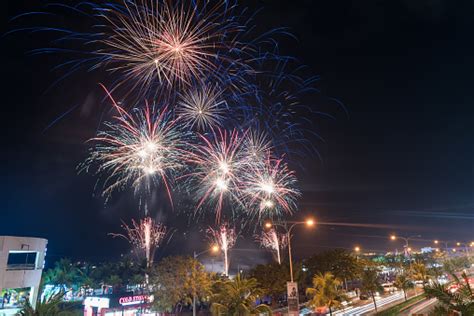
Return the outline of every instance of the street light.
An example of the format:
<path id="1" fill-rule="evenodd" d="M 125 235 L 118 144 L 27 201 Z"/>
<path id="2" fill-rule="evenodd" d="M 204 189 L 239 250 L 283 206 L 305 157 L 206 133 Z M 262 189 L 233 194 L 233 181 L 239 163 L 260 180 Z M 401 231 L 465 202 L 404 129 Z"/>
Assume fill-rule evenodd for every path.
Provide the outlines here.
<path id="1" fill-rule="evenodd" d="M 448 242 L 446 241 L 434 240 L 434 244 L 439 245 L 437 244 L 443 243 L 445 246 L 445 250 L 448 251 Z"/>
<path id="2" fill-rule="evenodd" d="M 457 242 L 456 244 L 458 247 L 463 246 L 464 248 L 464 250 L 466 255 L 470 255 L 469 247 L 472 247 L 474 244 L 472 241 L 470 244 L 462 242 Z"/>
<path id="3" fill-rule="evenodd" d="M 420 238 L 422 236 L 420 235 L 415 235 L 407 237 L 394 235 L 392 235 L 391 234 L 390 239 L 394 241 L 398 239 L 401 239 L 405 241 L 405 245 L 404 247 L 406 251 L 411 251 L 411 248 L 409 246 L 409 240 L 412 240 L 416 238 Z"/>
<path id="4" fill-rule="evenodd" d="M 359 246 L 355 246 L 357 247 L 354 247 L 354 251 L 357 253 L 361 252 L 360 251 L 360 247 Z"/>
<path id="5" fill-rule="evenodd" d="M 311 218 L 309 218 L 304 221 L 296 222 L 277 222 L 271 223 L 273 222 L 267 222 L 264 224 L 265 228 L 269 229 L 273 226 L 277 227 L 282 227 L 285 231 L 287 237 L 288 243 L 288 253 L 289 257 L 290 273 L 291 282 L 294 282 L 293 273 L 292 255 L 291 246 L 291 233 L 294 227 L 298 225 L 305 225 L 309 227 L 311 227 L 315 225 L 315 220 Z M 291 223 L 291 226 L 288 227 L 288 223 Z"/>
<path id="6" fill-rule="evenodd" d="M 193 256 L 195 260 L 201 255 L 209 252 L 214 254 L 218 252 L 219 252 L 220 249 L 218 245 L 214 245 L 209 249 L 207 249 L 198 253 L 195 251 L 194 250 Z M 193 316 L 196 316 L 196 292 L 194 288 L 193 291 Z M 195 263 L 193 263 L 193 278 L 194 280 L 195 272 Z"/>

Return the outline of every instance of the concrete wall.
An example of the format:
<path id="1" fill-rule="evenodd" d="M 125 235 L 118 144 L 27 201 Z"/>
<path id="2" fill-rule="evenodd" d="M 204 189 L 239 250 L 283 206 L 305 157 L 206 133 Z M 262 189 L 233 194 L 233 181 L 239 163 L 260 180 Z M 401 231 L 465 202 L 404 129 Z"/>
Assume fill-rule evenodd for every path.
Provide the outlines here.
<path id="1" fill-rule="evenodd" d="M 31 288 L 30 301 L 33 306 L 35 305 L 37 299 L 44 261 L 46 252 L 47 240 L 40 238 L 24 237 L 4 236 L 0 236 L 0 290 L 8 288 L 24 288 L 29 287 Z M 7 264 L 10 251 L 22 251 L 37 252 L 35 264 L 33 269 L 8 269 Z"/>

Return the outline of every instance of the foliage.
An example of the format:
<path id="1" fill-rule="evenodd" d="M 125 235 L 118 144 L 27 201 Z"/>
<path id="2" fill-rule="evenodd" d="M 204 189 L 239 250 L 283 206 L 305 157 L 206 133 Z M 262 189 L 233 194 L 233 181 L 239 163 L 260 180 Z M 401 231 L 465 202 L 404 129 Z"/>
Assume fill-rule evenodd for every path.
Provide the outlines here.
<path id="1" fill-rule="evenodd" d="M 63 258 L 56 262 L 53 269 L 49 269 L 44 273 L 43 280 L 44 278 L 43 284 L 53 284 L 65 286 L 69 288 L 78 283 L 79 279 L 79 275 L 77 267 L 68 259 Z"/>
<path id="2" fill-rule="evenodd" d="M 419 261 L 417 261 L 411 265 L 411 271 L 410 271 L 412 279 L 417 281 L 421 281 L 425 282 L 428 281 L 428 271 L 424 263 Z"/>
<path id="3" fill-rule="evenodd" d="M 333 250 L 326 251 L 308 258 L 304 263 L 308 270 L 309 274 L 311 277 L 319 273 L 330 272 L 335 277 L 341 280 L 347 280 L 355 278 L 362 272 L 363 266 L 363 261 L 359 260 L 346 250 L 342 249 L 335 249 Z"/>
<path id="4" fill-rule="evenodd" d="M 361 277 L 361 291 L 366 293 L 370 295 L 372 298 L 374 305 L 376 313 L 377 311 L 377 307 L 375 299 L 375 294 L 378 292 L 383 292 L 383 288 L 379 280 L 378 275 L 378 270 L 374 268 L 368 268 L 363 271 Z"/>
<path id="5" fill-rule="evenodd" d="M 30 304 L 29 300 L 26 300 L 23 307 L 19 312 L 18 315 L 25 316 L 68 316 L 74 313 L 68 310 L 69 309 L 64 308 L 64 304 L 62 304 L 62 300 L 65 293 L 63 290 L 57 293 L 46 299 L 46 298 L 42 301 L 38 301 L 35 308 Z"/>
<path id="6" fill-rule="evenodd" d="M 272 297 L 272 303 L 276 302 L 279 296 L 286 294 L 286 283 L 290 278 L 288 265 L 273 263 L 264 265 L 258 265 L 249 272 L 249 277 L 256 279 L 258 283 L 261 288 L 264 295 L 268 295 Z"/>
<path id="7" fill-rule="evenodd" d="M 256 301 L 262 293 L 262 290 L 258 288 L 258 284 L 256 279 L 252 278 L 244 279 L 239 273 L 234 280 L 217 281 L 214 285 L 213 291 L 211 310 L 212 314 L 216 316 L 225 315 L 231 316 L 252 315 L 258 315 L 262 313 L 267 313 L 267 315 L 271 315 L 272 311 L 268 306 L 263 304 L 255 306 Z"/>
<path id="8" fill-rule="evenodd" d="M 198 299 L 205 300 L 211 293 L 211 277 L 205 270 L 203 265 L 195 259 L 189 257 L 175 256 L 163 258 L 152 270 L 150 279 L 153 287 L 155 299 L 154 304 L 155 309 L 162 311 L 171 311 L 175 309 L 178 304 L 190 305 L 194 294 Z"/>
<path id="9" fill-rule="evenodd" d="M 446 315 L 453 311 L 459 312 L 463 315 L 474 315 L 474 301 L 473 290 L 469 284 L 467 275 L 463 272 L 461 279 L 452 273 L 452 276 L 455 281 L 453 285 L 457 287 L 457 291 L 450 291 L 446 285 L 442 285 L 438 283 L 434 283 L 433 285 L 429 285 L 425 287 L 425 292 L 428 297 L 437 298 L 440 303 L 436 310 L 436 313 L 440 313 L 445 312 Z"/>
<path id="10" fill-rule="evenodd" d="M 398 275 L 397 276 L 394 283 L 395 287 L 402 290 L 404 294 L 405 301 L 407 301 L 407 296 L 406 291 L 409 289 L 413 288 L 414 286 L 413 282 L 409 279 L 406 273 L 402 273 Z"/>
<path id="11" fill-rule="evenodd" d="M 43 286 L 47 284 L 56 285 L 77 290 L 81 288 L 98 288 L 103 284 L 118 287 L 124 284 L 130 284 L 139 285 L 144 283 L 145 267 L 144 263 L 133 261 L 128 258 L 125 258 L 120 261 L 111 263 L 106 263 L 94 265 L 87 263 L 74 263 L 67 259 L 61 259 L 55 263 L 54 267 L 43 272 L 42 284 Z"/>
<path id="12" fill-rule="evenodd" d="M 464 269 L 469 268 L 470 264 L 471 264 L 470 260 L 467 256 L 464 256 L 460 257 L 456 257 L 445 260 L 443 264 L 443 267 L 445 271 L 451 274 L 455 273 Z"/>
<path id="13" fill-rule="evenodd" d="M 306 293 L 307 295 L 312 297 L 308 303 L 310 307 L 315 308 L 322 306 L 327 306 L 331 316 L 333 309 L 341 307 L 343 301 L 347 301 L 348 299 L 340 288 L 342 283 L 339 279 L 335 278 L 330 272 L 327 272 L 323 274 L 318 274 L 313 277 L 313 288 L 307 288 Z"/>

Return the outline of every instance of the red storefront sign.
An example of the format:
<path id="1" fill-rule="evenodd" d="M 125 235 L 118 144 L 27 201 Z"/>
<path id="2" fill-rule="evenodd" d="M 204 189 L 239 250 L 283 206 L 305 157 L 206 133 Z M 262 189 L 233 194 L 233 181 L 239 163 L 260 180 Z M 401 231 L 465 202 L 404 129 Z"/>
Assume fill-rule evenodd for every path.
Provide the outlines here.
<path id="1" fill-rule="evenodd" d="M 139 304 L 150 301 L 149 300 L 149 295 L 132 295 L 134 296 L 130 296 L 120 297 L 118 300 L 119 304 L 123 306 Z"/>

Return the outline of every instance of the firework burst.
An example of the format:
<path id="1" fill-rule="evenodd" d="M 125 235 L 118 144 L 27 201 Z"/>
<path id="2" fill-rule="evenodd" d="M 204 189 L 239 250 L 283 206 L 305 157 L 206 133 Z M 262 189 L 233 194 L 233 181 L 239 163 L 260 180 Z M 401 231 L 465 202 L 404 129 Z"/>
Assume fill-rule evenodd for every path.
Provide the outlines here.
<path id="1" fill-rule="evenodd" d="M 147 268 L 151 266 L 153 262 L 156 249 L 157 249 L 164 240 L 168 229 L 162 224 L 155 221 L 151 217 L 147 217 L 137 222 L 133 220 L 130 226 L 124 223 L 123 222 L 122 227 L 126 232 L 123 234 L 109 234 L 115 237 L 121 237 L 125 239 L 137 249 L 144 252 L 147 264 Z"/>
<path id="2" fill-rule="evenodd" d="M 177 112 L 180 118 L 188 124 L 191 128 L 195 126 L 200 130 L 204 130 L 207 128 L 213 128 L 221 125 L 224 117 L 227 104 L 224 100 L 223 91 L 219 90 L 215 87 L 206 85 L 186 90 L 186 92 L 181 95 L 177 107 Z"/>
<path id="3" fill-rule="evenodd" d="M 296 206 L 296 200 L 300 193 L 295 187 L 297 181 L 293 171 L 289 170 L 288 166 L 284 163 L 282 159 L 274 159 L 268 153 L 264 164 L 253 164 L 249 165 L 250 169 L 243 174 L 242 187 L 241 191 L 243 199 L 247 208 L 251 214 L 256 216 L 260 219 L 265 216 L 279 216 L 285 213 L 292 214 Z"/>
<path id="4" fill-rule="evenodd" d="M 275 229 L 269 229 L 271 230 L 262 232 L 262 235 L 257 237 L 257 241 L 259 241 L 262 247 L 268 249 L 273 252 L 278 263 L 281 264 L 281 252 L 287 245 L 288 241 L 287 236 L 283 234 L 279 234 Z"/>
<path id="5" fill-rule="evenodd" d="M 254 130 L 249 130 L 246 135 L 244 141 L 243 146 L 244 154 L 248 163 L 249 164 L 255 166 L 261 166 L 265 163 L 265 159 L 268 154 L 273 149 L 272 143 L 266 132 L 258 132 Z"/>
<path id="6" fill-rule="evenodd" d="M 169 0 L 157 1 L 142 0 L 137 2 L 123 1 L 123 8 L 112 7 L 101 11 L 100 15 L 105 21 L 105 34 L 109 35 L 102 40 L 103 48 L 97 53 L 104 56 L 101 63 L 109 70 L 119 72 L 123 75 L 122 83 L 131 80 L 141 89 L 155 87 L 154 82 L 158 82 L 160 86 L 179 87 L 188 86 L 204 77 L 212 76 L 214 80 L 225 81 L 227 76 L 221 72 L 215 71 L 223 64 L 239 65 L 239 67 L 246 67 L 244 63 L 240 62 L 237 54 L 232 58 L 228 57 L 230 52 L 241 52 L 246 50 L 245 45 L 236 40 L 243 27 L 237 24 L 235 18 L 228 16 L 226 1 L 221 1 L 212 6 L 206 2 L 168 1 Z"/>
<path id="7" fill-rule="evenodd" d="M 238 204 L 239 200 L 240 176 L 245 169 L 247 164 L 243 156 L 242 145 L 243 138 L 241 134 L 235 130 L 231 132 L 219 129 L 217 133 L 213 133 L 211 137 L 200 135 L 202 143 L 197 146 L 192 154 L 187 157 L 189 163 L 193 165 L 194 171 L 187 175 L 194 184 L 198 201 L 198 210 L 205 204 L 215 204 L 216 223 L 220 221 L 221 213 L 225 197 Z"/>
<path id="8" fill-rule="evenodd" d="M 218 245 L 224 256 L 224 275 L 228 276 L 229 268 L 229 256 L 228 252 L 235 244 L 237 237 L 236 232 L 234 228 L 230 228 L 224 224 L 217 229 L 209 228 L 208 233 L 212 242 Z"/>
<path id="9" fill-rule="evenodd" d="M 92 166 L 98 165 L 96 173 L 107 175 L 104 184 L 103 194 L 107 199 L 114 190 L 132 186 L 137 193 L 143 187 L 148 193 L 152 184 L 164 184 L 171 203 L 170 182 L 179 169 L 183 167 L 181 156 L 184 148 L 186 148 L 182 131 L 177 121 L 172 118 L 166 107 L 159 110 L 147 104 L 144 108 L 134 109 L 132 113 L 128 113 L 114 102 L 114 106 L 118 112 L 113 121 L 105 123 L 105 130 L 100 131 L 96 137 L 90 140 L 95 143 L 90 155 L 84 164 L 86 171 Z"/>

